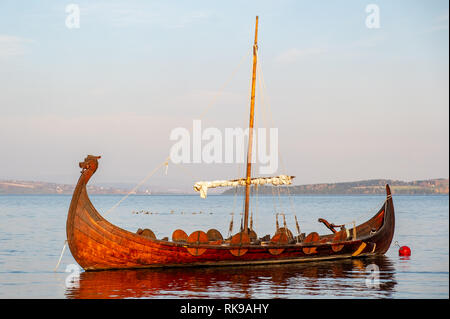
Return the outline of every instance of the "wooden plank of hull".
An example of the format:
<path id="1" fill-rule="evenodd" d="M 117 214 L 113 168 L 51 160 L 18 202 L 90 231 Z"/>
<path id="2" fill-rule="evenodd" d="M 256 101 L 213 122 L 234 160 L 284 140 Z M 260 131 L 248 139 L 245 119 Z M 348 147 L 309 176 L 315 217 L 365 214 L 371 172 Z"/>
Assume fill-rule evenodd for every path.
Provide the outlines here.
<path id="1" fill-rule="evenodd" d="M 358 239 L 341 242 L 343 248 L 337 252 L 332 250 L 332 235 L 321 236 L 321 243 L 279 244 L 273 244 L 265 246 L 257 245 L 242 245 L 241 249 L 247 249 L 246 253 L 240 256 L 233 255 L 229 250 L 234 248 L 224 245 L 194 244 L 175 242 L 170 242 L 147 238 L 122 229 L 106 221 L 97 211 L 89 199 L 86 189 L 86 184 L 97 168 L 97 157 L 88 157 L 80 165 L 83 169 L 82 173 L 74 192 L 68 215 L 66 230 L 69 247 L 75 260 L 86 270 L 126 269 L 133 268 L 166 267 L 189 266 L 214 266 L 283 263 L 358 257 L 385 253 L 389 247 L 393 237 L 395 222 L 393 205 L 389 187 L 387 186 L 387 200 L 383 206 L 373 218 L 357 227 Z M 206 249 L 200 256 L 194 256 L 188 252 L 188 248 Z M 306 255 L 303 251 L 305 247 L 316 247 L 315 253 Z M 281 254 L 273 255 L 270 250 L 282 250 Z M 378 229 L 373 235 L 369 232 L 374 228 Z M 351 256 L 357 251 L 357 256 Z"/>

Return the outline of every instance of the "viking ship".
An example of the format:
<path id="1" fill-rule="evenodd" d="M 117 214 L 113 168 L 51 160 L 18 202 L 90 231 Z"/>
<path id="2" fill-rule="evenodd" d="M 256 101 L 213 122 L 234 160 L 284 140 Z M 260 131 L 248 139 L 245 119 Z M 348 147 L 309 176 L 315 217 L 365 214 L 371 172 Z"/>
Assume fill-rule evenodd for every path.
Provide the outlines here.
<path id="1" fill-rule="evenodd" d="M 347 228 L 343 225 L 336 225 L 323 219 L 318 219 L 332 232 L 323 235 L 313 232 L 307 235 L 299 233 L 295 237 L 287 227 L 278 227 L 274 236 L 259 238 L 249 222 L 250 188 L 268 184 L 278 186 L 283 185 L 287 187 L 292 183 L 293 176 L 283 175 L 272 177 L 252 177 L 252 148 L 254 120 L 256 72 L 257 55 L 258 17 L 256 17 L 255 35 L 253 47 L 253 65 L 248 143 L 246 170 L 246 177 L 241 179 L 209 182 L 197 182 L 193 188 L 200 193 L 201 197 L 206 197 L 208 188 L 217 187 L 245 187 L 245 202 L 241 229 L 234 235 L 224 239 L 218 230 L 212 229 L 206 232 L 200 230 L 188 235 L 181 229 L 174 230 L 171 240 L 157 238 L 151 230 L 147 229 L 131 232 L 114 225 L 101 216 L 89 199 L 87 191 L 87 184 L 97 169 L 100 156 L 89 155 L 79 165 L 82 170 L 70 204 L 66 226 L 67 240 L 71 253 L 80 266 L 87 271 L 92 270 L 127 269 L 161 267 L 222 266 L 290 263 L 348 258 L 358 258 L 385 254 L 389 248 L 394 234 L 395 220 L 393 201 L 389 185 L 386 185 L 386 199 L 377 212 L 371 219 L 359 225 L 354 224 L 352 228 Z M 296 218 L 297 231 L 299 229 Z"/>

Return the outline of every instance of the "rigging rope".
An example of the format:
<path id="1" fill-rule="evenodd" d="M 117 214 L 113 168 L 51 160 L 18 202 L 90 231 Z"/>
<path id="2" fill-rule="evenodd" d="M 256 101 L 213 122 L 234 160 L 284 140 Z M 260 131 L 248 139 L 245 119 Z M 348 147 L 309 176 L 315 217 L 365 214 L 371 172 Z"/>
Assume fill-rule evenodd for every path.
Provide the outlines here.
<path id="1" fill-rule="evenodd" d="M 258 210 L 259 206 L 258 202 L 259 202 L 258 196 L 259 190 L 259 185 L 255 185 L 256 189 L 255 187 L 256 195 L 255 212 L 255 223 L 256 225 L 256 221 L 258 217 Z"/>
<path id="2" fill-rule="evenodd" d="M 266 100 L 266 93 L 265 95 L 266 88 L 264 80 L 261 66 L 259 56 L 258 56 L 257 60 L 258 78 L 258 86 L 260 94 L 261 100 L 260 104 L 261 106 L 261 112 L 264 124 L 266 128 L 273 127 L 273 118 L 270 107 L 270 103 L 268 101 L 268 97 Z M 277 186 L 277 193 L 278 197 L 275 200 L 275 191 L 272 186 L 272 192 L 275 212 L 277 210 L 277 206 L 274 202 L 278 201 L 279 210 L 283 211 L 283 207 L 281 199 L 280 189 Z M 295 214 L 294 206 L 293 204 L 289 187 L 285 187 L 290 204 L 292 214 Z M 280 153 L 279 155 L 281 162 L 282 171 L 286 172 L 286 169 Z M 258 51 L 256 54 L 258 55 Z"/>
<path id="3" fill-rule="evenodd" d="M 140 182 L 118 202 L 105 213 L 106 214 L 110 213 L 132 194 L 152 176 L 155 174 L 157 170 L 164 166 L 166 167 L 165 172 L 167 176 L 168 167 L 168 163 L 170 159 L 170 155 L 168 158 L 152 171 Z M 231 81 L 243 63 L 245 58 L 249 56 L 250 51 L 245 53 L 241 59 L 238 65 L 234 70 L 230 76 L 221 87 L 217 93 L 216 93 L 211 102 L 201 114 L 200 113 L 199 119 L 203 118 L 208 111 L 209 111 L 216 101 L 219 96 L 225 88 Z"/>
<path id="4" fill-rule="evenodd" d="M 264 111 L 266 111 L 265 107 L 267 107 L 267 111 L 268 115 L 267 117 L 270 122 L 271 126 L 273 126 L 273 117 L 271 108 L 269 98 L 266 94 L 266 85 L 264 80 L 264 76 L 262 70 L 260 62 L 259 64 L 260 59 L 258 57 L 257 61 L 258 77 L 260 87 L 261 95 L 261 104 L 263 112 L 263 119 L 266 123 L 266 117 Z M 356 221 L 363 219 L 361 218 L 368 214 L 367 212 L 360 215 L 352 221 L 344 224 L 342 224 L 347 226 L 351 225 L 355 226 Z M 294 214 L 295 212 L 294 207 L 289 187 L 285 187 L 288 194 L 289 199 L 291 208 Z M 279 157 L 281 165 L 282 170 L 286 172 L 285 162 L 284 164 L 284 159 L 280 152 Z M 378 210 L 381 204 L 377 204 L 377 206 L 369 210 L 370 213 L 373 213 L 374 210 Z M 272 191 L 273 196 L 275 196 L 274 191 Z M 382 202 L 386 203 L 387 199 Z M 265 123 L 266 127 L 268 125 Z M 275 207 L 275 201 L 274 204 Z"/>
<path id="5" fill-rule="evenodd" d="M 168 160 L 169 162 L 170 157 L 167 157 L 165 161 L 164 161 L 152 171 L 140 182 L 130 191 L 120 200 L 112 207 L 107 211 L 106 211 L 105 215 L 109 213 L 119 206 L 120 204 L 132 194 L 135 193 L 138 188 L 146 182 L 149 178 L 153 176 L 156 172 L 157 171 L 164 166 L 168 165 Z"/>
<path id="6" fill-rule="evenodd" d="M 249 51 L 242 57 L 238 65 L 234 70 L 230 76 L 224 83 L 220 88 L 213 98 L 210 104 L 200 115 L 199 119 L 201 119 L 209 110 L 214 104 L 215 103 L 217 99 L 225 88 L 231 81 L 237 72 L 240 68 L 244 61 L 247 56 L 248 58 L 249 54 L 253 51 Z"/>
<path id="7" fill-rule="evenodd" d="M 230 224 L 229 229 L 228 237 L 230 237 L 232 233 L 233 230 L 234 216 L 235 211 L 236 207 L 237 189 L 237 187 L 235 187 L 233 205 L 233 209 L 232 211 Z"/>

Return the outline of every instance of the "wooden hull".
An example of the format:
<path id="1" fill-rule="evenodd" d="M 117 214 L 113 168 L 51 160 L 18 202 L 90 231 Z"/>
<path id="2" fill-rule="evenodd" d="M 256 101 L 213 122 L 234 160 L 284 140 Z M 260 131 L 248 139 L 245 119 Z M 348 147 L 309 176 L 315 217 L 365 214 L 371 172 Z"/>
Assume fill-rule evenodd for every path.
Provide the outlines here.
<path id="1" fill-rule="evenodd" d="M 223 266 L 257 264 L 286 263 L 349 258 L 376 255 L 383 255 L 389 248 L 393 237 L 395 224 L 394 208 L 389 186 L 386 186 L 387 198 L 383 205 L 374 217 L 356 228 L 357 236 L 355 240 L 345 240 L 338 243 L 333 242 L 333 234 L 321 236 L 319 241 L 307 243 L 258 245 L 246 244 L 239 246 L 172 242 L 148 238 L 120 228 L 110 223 L 99 214 L 89 199 L 86 189 L 86 184 L 97 169 L 97 158 L 88 156 L 85 161 L 79 164 L 83 170 L 73 195 L 68 215 L 66 229 L 68 242 L 72 255 L 82 268 L 86 270 L 127 269 L 138 268 L 204 266 Z M 245 252 L 241 255 L 235 253 L 237 248 Z"/>

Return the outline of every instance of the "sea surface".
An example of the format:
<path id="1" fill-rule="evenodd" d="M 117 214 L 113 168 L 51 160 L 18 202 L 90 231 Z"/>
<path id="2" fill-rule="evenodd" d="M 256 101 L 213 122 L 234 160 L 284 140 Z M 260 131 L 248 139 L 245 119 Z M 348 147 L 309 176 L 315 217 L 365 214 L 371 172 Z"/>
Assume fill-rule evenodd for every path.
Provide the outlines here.
<path id="1" fill-rule="evenodd" d="M 386 255 L 378 258 L 315 262 L 296 264 L 255 266 L 86 272 L 77 265 L 68 248 L 64 252 L 59 267 L 54 271 L 66 240 L 65 227 L 71 195 L 0 195 L 0 298 L 282 298 L 291 299 L 314 298 L 449 298 L 449 199 L 448 195 L 426 196 L 393 195 L 396 218 L 396 228 L 392 245 Z M 107 220 L 130 231 L 135 231 L 139 228 L 150 228 L 158 238 L 169 237 L 175 229 L 181 228 L 188 234 L 194 231 L 216 228 L 226 237 L 229 233 L 229 224 L 233 215 L 234 232 L 238 232 L 244 199 L 239 196 L 208 196 L 207 200 L 194 196 L 169 195 L 163 196 L 130 196 L 115 209 L 106 214 L 122 197 L 114 195 L 91 196 L 92 203 Z M 330 231 L 316 220 L 321 217 L 336 224 L 361 223 L 374 215 L 384 202 L 385 196 L 364 195 L 354 196 L 322 195 L 302 196 L 260 196 L 252 200 L 253 226 L 259 237 L 275 232 L 275 212 L 284 212 L 287 226 L 296 234 L 294 214 L 298 219 L 301 231 L 307 234 L 314 231 L 325 234 Z M 398 256 L 398 245 L 411 247 L 412 255 L 408 258 Z M 283 225 L 283 219 L 279 215 L 279 226 Z"/>

